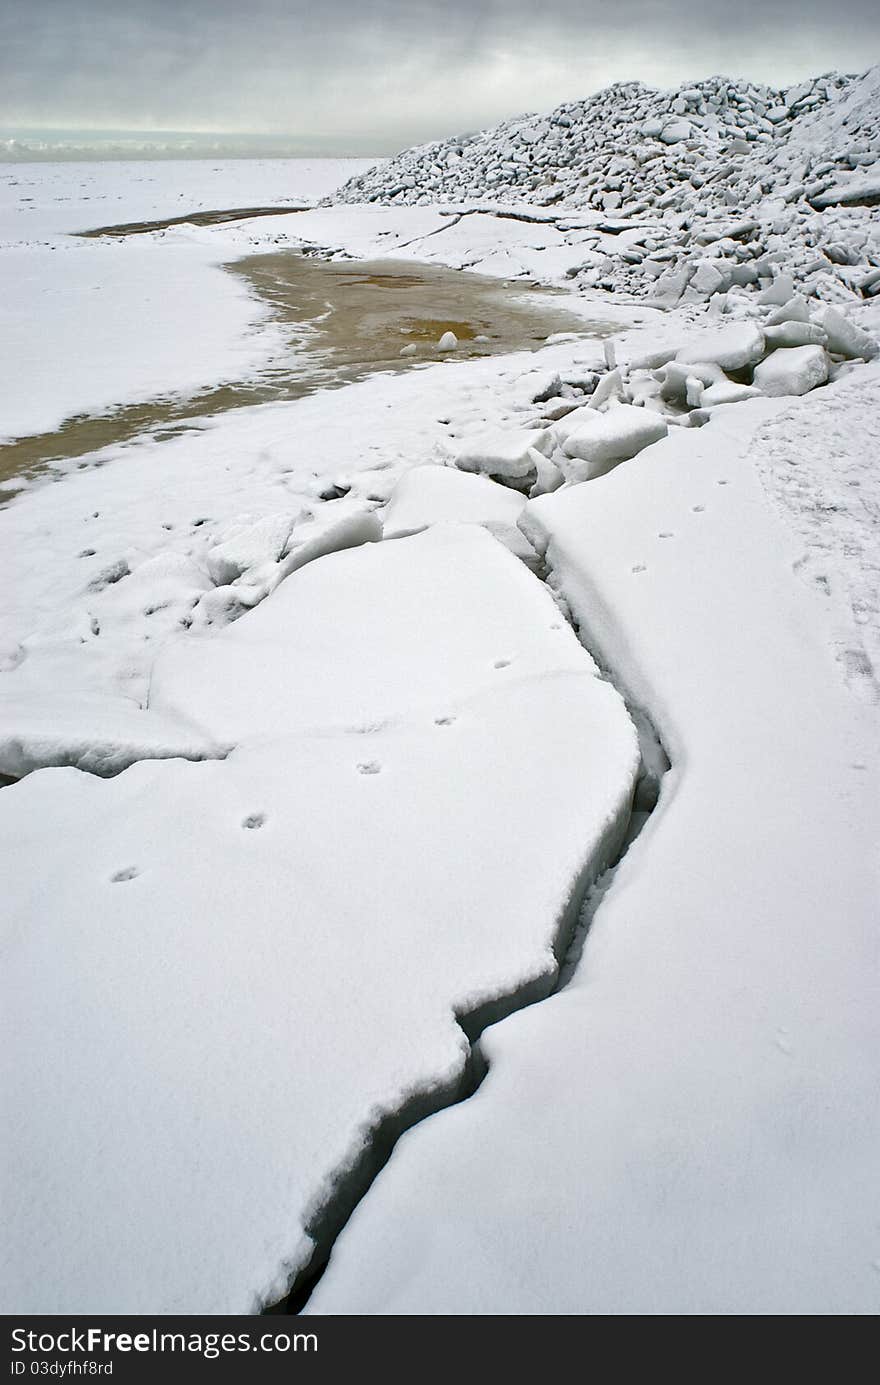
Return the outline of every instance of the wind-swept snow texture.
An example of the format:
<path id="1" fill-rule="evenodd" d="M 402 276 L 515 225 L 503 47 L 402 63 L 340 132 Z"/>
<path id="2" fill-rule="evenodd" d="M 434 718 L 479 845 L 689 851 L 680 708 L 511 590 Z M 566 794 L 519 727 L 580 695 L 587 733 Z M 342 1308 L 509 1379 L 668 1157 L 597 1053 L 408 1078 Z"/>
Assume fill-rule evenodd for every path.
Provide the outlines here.
<path id="1" fill-rule="evenodd" d="M 663 93 L 638 83 L 619 83 L 582 101 L 567 103 L 546 116 L 523 116 L 477 134 L 421 146 L 354 177 L 332 199 L 336 201 L 494 208 L 504 214 L 524 215 L 531 203 L 531 220 L 555 225 L 560 233 L 578 229 L 595 233 L 568 274 L 582 286 L 650 296 L 661 302 L 699 301 L 733 290 L 777 294 L 776 279 L 794 280 L 831 302 L 880 291 L 877 205 L 880 191 L 880 67 L 858 76 L 827 75 L 784 89 L 714 77 Z"/>
<path id="2" fill-rule="evenodd" d="M 830 607 L 829 615 L 834 628 L 833 647 L 851 687 L 869 700 L 880 698 L 880 549 L 877 531 L 880 513 L 880 372 L 876 368 L 811 398 L 800 408 L 775 418 L 760 432 L 751 451 L 765 488 L 777 503 L 785 523 L 791 526 L 803 548 L 796 565 L 798 574 Z"/>
<path id="3" fill-rule="evenodd" d="M 808 404 L 761 400 L 736 405 L 699 430 L 679 430 L 603 478 L 529 503 L 523 521 L 590 641 L 635 703 L 650 710 L 672 759 L 655 816 L 620 866 L 596 916 L 578 969 L 565 990 L 483 1034 L 490 1074 L 473 1099 L 408 1133 L 347 1228 L 308 1307 L 313 1313 L 510 1314 L 872 1314 L 880 1304 L 880 1186 L 876 1177 L 880 1124 L 876 837 L 877 706 L 852 694 L 837 660 L 837 632 L 817 584 L 801 580 L 806 537 L 813 566 L 822 558 L 809 518 L 809 480 L 821 495 L 820 439 L 859 446 L 844 424 L 857 396 L 855 383 L 829 387 Z M 788 431 L 815 437 L 803 492 L 786 480 L 782 527 L 761 485 Z"/>
<path id="4" fill-rule="evenodd" d="M 277 1300 L 313 1255 L 310 1232 L 351 1188 L 345 1176 L 369 1167 L 370 1139 L 389 1117 L 433 1109 L 459 1096 L 471 1055 L 456 1017 L 495 1016 L 550 991 L 583 891 L 618 847 L 627 822 L 638 757 L 634 730 L 619 696 L 601 677 L 539 582 L 480 526 L 456 525 L 319 559 L 287 578 L 258 609 L 194 648 L 169 649 L 155 675 L 154 699 L 204 725 L 232 727 L 238 746 L 225 761 L 142 763 L 105 782 L 72 769 L 42 770 L 0 793 L 0 833 L 8 847 L 4 872 L 3 1084 L 5 1216 L 1 1299 L 10 1312 L 243 1312 Z"/>

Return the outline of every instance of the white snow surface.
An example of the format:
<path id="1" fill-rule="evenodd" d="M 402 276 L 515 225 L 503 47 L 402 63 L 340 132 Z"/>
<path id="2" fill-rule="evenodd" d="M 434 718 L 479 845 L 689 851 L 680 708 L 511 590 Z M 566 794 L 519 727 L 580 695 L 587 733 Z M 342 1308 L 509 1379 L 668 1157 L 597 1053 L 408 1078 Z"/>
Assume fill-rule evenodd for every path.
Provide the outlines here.
<path id="1" fill-rule="evenodd" d="M 522 522 L 545 551 L 555 579 L 589 639 L 634 701 L 651 714 L 673 761 L 654 818 L 624 859 L 596 912 L 579 967 L 565 990 L 483 1035 L 491 1072 L 474 1098 L 409 1133 L 344 1232 L 307 1311 L 316 1313 L 543 1314 L 872 1314 L 878 1308 L 876 1155 L 880 1140 L 878 1084 L 876 777 L 879 765 L 876 705 L 852 698 L 833 656 L 834 634 L 820 596 L 792 575 L 802 548 L 769 509 L 758 474 L 799 416 L 777 400 L 739 404 L 701 430 L 678 432 L 602 479 L 529 503 Z M 854 399 L 830 387 L 825 421 Z M 824 407 L 814 395 L 814 428 Z"/>
<path id="2" fill-rule="evenodd" d="M 769 421 L 756 435 L 751 451 L 761 480 L 785 525 L 793 531 L 801 550 L 795 566 L 798 574 L 828 608 L 827 617 L 833 630 L 832 647 L 852 691 L 869 701 L 880 698 L 880 553 L 877 530 L 880 513 L 880 471 L 875 462 L 880 453 L 880 370 L 854 375 L 833 389 L 814 394 L 796 410 L 788 410 Z"/>
<path id="3" fill-rule="evenodd" d="M 601 678 L 541 585 L 480 527 L 444 526 L 423 535 L 326 557 L 290 577 L 254 614 L 214 639 L 214 683 L 204 683 L 205 664 L 169 660 L 162 679 L 206 722 L 236 725 L 239 746 L 223 763 L 141 763 L 107 782 L 73 770 L 45 770 L 0 793 L 0 833 L 11 849 L 4 877 L 4 1305 L 18 1312 L 245 1312 L 279 1296 L 312 1253 L 307 1227 L 381 1119 L 417 1095 L 456 1087 L 469 1047 L 455 1019 L 485 1002 L 552 985 L 562 921 L 625 828 L 638 758 L 634 731 L 618 694 Z"/>
<path id="4" fill-rule="evenodd" d="M 73 416 L 167 394 L 188 394 L 218 379 L 235 378 L 262 365 L 278 342 L 264 310 L 236 280 L 222 272 L 218 255 L 183 232 L 167 232 L 165 245 L 145 236 L 109 242 L 88 240 L 0 247 L 0 261 L 6 280 L 0 314 L 0 440 L 52 431 Z"/>
<path id="5" fill-rule="evenodd" d="M 401 477 L 384 512 L 383 529 L 386 538 L 399 537 L 418 532 L 434 523 L 448 520 L 506 527 L 515 525 L 526 501 L 522 495 L 481 475 L 460 471 L 453 467 L 425 465 L 412 468 Z"/>
<path id="6" fill-rule="evenodd" d="M 140 760 L 179 758 L 194 760 L 223 757 L 224 747 L 217 742 L 194 731 L 178 719 L 168 719 L 107 695 L 80 695 L 71 707 L 63 696 L 37 687 L 25 700 L 17 687 L 7 687 L 4 679 L 0 684 L 0 774 L 17 779 L 44 767 L 72 766 L 95 775 L 111 776 Z"/>
<path id="7" fill-rule="evenodd" d="M 522 680 L 540 679 L 548 661 L 547 621 L 524 624 L 513 593 L 530 591 L 536 584 L 511 561 L 500 565 L 497 588 L 506 574 L 511 594 L 480 622 L 468 612 L 477 567 L 467 558 L 470 550 L 493 553 L 496 542 L 476 526 L 439 527 L 413 539 L 356 549 L 336 556 L 332 568 L 339 607 L 322 594 L 328 578 L 327 560 L 317 561 L 281 585 L 257 610 L 209 639 L 177 641 L 166 646 L 153 665 L 149 707 L 170 717 L 184 716 L 224 743 L 283 735 L 291 720 L 291 672 L 296 671 L 295 712 L 299 726 L 372 729 L 418 709 L 425 717 L 463 694 L 487 692 L 498 684 L 499 671 L 511 669 Z M 552 660 L 555 671 L 574 673 L 583 667 L 584 655 L 552 602 L 539 588 L 537 596 L 546 601 L 550 627 L 560 635 Z M 296 637 L 280 637 L 288 627 Z"/>
<path id="8" fill-rule="evenodd" d="M 165 219 L 195 212 L 304 205 L 333 192 L 342 180 L 367 162 L 361 159 L 193 160 L 126 161 L 0 164 L 0 243 L 28 243 L 105 226 Z"/>

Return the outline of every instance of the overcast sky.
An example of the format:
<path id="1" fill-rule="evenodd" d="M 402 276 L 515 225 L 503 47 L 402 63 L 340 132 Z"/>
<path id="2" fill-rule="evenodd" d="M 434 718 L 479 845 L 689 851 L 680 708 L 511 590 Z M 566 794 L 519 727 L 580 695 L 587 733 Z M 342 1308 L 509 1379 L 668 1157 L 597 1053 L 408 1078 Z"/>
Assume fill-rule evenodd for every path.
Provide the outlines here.
<path id="1" fill-rule="evenodd" d="M 0 0 L 0 127 L 31 127 L 289 133 L 337 152 L 386 152 L 415 142 L 474 129 L 520 111 L 545 109 L 588 94 L 613 81 L 637 78 L 662 87 L 718 72 L 782 84 L 825 70 L 859 71 L 880 59 L 880 4 L 875 0 L 735 0 L 606 0 L 323 0 Z"/>

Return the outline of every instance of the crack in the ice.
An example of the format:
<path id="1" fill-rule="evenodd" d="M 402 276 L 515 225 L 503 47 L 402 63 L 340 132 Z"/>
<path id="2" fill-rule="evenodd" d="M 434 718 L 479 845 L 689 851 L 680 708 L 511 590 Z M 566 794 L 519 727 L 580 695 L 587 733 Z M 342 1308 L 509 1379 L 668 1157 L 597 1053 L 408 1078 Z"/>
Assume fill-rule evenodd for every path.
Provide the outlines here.
<path id="1" fill-rule="evenodd" d="M 397 251 L 442 233 L 456 226 L 468 213 L 462 212 L 463 213 L 453 214 L 451 219 L 446 222 L 432 231 L 395 245 L 394 249 Z"/>
<path id="2" fill-rule="evenodd" d="M 455 213 L 443 212 L 439 214 L 449 218 L 445 223 L 431 231 L 396 245 L 394 250 L 400 250 L 442 233 L 458 225 L 464 218 L 479 214 L 502 220 L 511 220 L 536 225 L 548 226 L 563 234 L 557 222 L 561 217 L 533 215 L 526 213 L 478 206 Z"/>
<path id="3" fill-rule="evenodd" d="M 556 968 L 532 978 L 508 994 L 489 999 L 469 1011 L 454 1015 L 468 1042 L 468 1054 L 460 1073 L 451 1081 L 411 1095 L 398 1110 L 384 1113 L 366 1134 L 360 1150 L 349 1167 L 337 1176 L 331 1193 L 316 1210 L 304 1229 L 315 1247 L 307 1265 L 297 1273 L 285 1297 L 262 1310 L 270 1314 L 298 1314 L 303 1311 L 330 1262 L 335 1243 L 357 1207 L 391 1157 L 400 1137 L 428 1117 L 470 1099 L 479 1089 L 491 1068 L 479 1042 L 484 1030 L 513 1014 L 550 997 L 568 985 L 580 963 L 592 921 L 615 878 L 618 867 L 659 802 L 661 780 L 671 765 L 653 723 L 643 708 L 631 706 L 593 651 L 584 630 L 569 613 L 563 612 L 581 643 L 596 663 L 602 677 L 618 690 L 637 729 L 640 751 L 640 770 L 628 819 L 623 832 L 609 828 L 599 846 L 583 864 L 567 906 L 558 922 L 554 950 Z M 545 579 L 551 590 L 552 568 Z"/>

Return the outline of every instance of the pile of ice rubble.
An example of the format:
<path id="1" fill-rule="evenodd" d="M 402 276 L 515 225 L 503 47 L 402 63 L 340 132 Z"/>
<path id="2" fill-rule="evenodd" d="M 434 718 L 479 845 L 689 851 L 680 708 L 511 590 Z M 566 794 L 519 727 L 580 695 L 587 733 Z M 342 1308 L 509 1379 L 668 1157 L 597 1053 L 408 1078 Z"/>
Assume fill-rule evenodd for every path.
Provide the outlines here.
<path id="1" fill-rule="evenodd" d="M 674 302 L 704 299 L 729 290 L 760 291 L 783 265 L 805 292 L 831 302 L 880 292 L 880 230 L 870 210 L 880 199 L 880 67 L 858 76 L 827 75 L 785 90 L 715 77 L 666 93 L 635 83 L 617 84 L 585 100 L 561 106 L 549 116 L 518 117 L 483 133 L 417 147 L 347 182 L 333 201 L 405 204 L 534 204 L 533 218 L 555 222 L 561 230 L 595 230 L 596 245 L 570 273 L 582 285 Z"/>
<path id="2" fill-rule="evenodd" d="M 666 436 L 669 426 L 690 427 L 705 425 L 717 408 L 757 397 L 799 396 L 851 371 L 855 362 L 872 360 L 880 349 L 871 336 L 830 304 L 811 307 L 802 295 L 785 296 L 793 285 L 777 283 L 777 295 L 784 300 L 761 319 L 713 322 L 688 332 L 686 344 L 677 343 L 618 365 L 613 341 L 605 343 L 606 372 L 578 372 L 565 380 L 557 373 L 522 405 L 531 415 L 522 429 L 496 429 L 466 441 L 448 460 L 462 472 L 475 472 L 532 497 L 599 476 Z"/>

